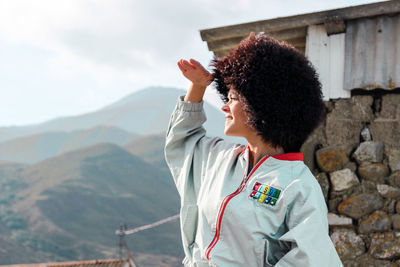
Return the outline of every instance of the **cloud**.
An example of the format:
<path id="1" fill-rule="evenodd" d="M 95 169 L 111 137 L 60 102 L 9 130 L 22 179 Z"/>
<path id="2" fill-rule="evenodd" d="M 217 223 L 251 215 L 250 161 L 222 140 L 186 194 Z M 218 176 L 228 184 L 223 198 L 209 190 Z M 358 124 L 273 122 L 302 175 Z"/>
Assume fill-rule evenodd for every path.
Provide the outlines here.
<path id="1" fill-rule="evenodd" d="M 39 71 L 39 65 L 42 72 L 35 76 L 42 76 L 41 85 L 33 90 L 28 86 L 30 79 L 35 79 L 28 69 L 21 73 L 21 78 L 27 81 L 12 82 L 0 79 L 0 88 L 10 88 L 7 96 L 17 98 L 17 94 L 41 101 L 40 96 L 51 90 L 67 99 L 77 99 L 88 95 L 87 101 L 77 101 L 62 108 L 63 102 L 54 98 L 50 101 L 59 103 L 60 113 L 42 110 L 42 114 L 53 116 L 84 112 L 106 105 L 138 89 L 148 86 L 156 85 L 185 87 L 189 84 L 181 75 L 175 64 L 178 59 L 194 57 L 207 66 L 212 55 L 200 37 L 199 30 L 203 29 L 302 13 L 348 5 L 348 1 L 342 0 L 334 2 L 311 0 L 305 1 L 283 0 L 171 0 L 167 1 L 151 0 L 45 0 L 38 1 L 21 0 L 0 0 L 0 42 L 6 43 L 6 47 L 14 46 L 39 56 L 28 64 L 35 72 Z M 12 52 L 14 62 L 23 62 L 31 59 L 21 50 Z M 1 60 L 0 69 L 6 69 L 11 63 Z M 61 81 L 71 87 L 57 86 L 57 81 Z M 359 4 L 372 1 L 355 0 L 351 2 Z M 208 93 L 208 99 L 216 96 Z M 41 108 L 51 107 L 44 103 Z"/>

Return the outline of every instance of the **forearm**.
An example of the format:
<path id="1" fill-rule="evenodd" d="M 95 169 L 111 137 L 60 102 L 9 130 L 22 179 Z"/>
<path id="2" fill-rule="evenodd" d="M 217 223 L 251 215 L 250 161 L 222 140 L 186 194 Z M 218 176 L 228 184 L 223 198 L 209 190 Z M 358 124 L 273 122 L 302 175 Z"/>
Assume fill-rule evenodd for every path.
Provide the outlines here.
<path id="1" fill-rule="evenodd" d="M 195 84 L 192 83 L 190 86 L 184 99 L 184 101 L 193 102 L 201 102 L 203 99 L 204 94 L 207 86 Z"/>
<path id="2" fill-rule="evenodd" d="M 191 168 L 192 164 L 201 164 L 202 161 L 194 162 L 191 160 L 195 153 L 201 157 L 202 153 L 200 147 L 200 140 L 204 138 L 205 134 L 205 130 L 202 126 L 206 119 L 203 109 L 203 103 L 190 103 L 184 101 L 183 97 L 179 97 L 179 99 L 171 118 L 166 136 L 165 151 L 165 158 L 181 197 L 184 193 L 186 185 L 188 179 L 192 181 L 195 179 L 189 172 Z"/>

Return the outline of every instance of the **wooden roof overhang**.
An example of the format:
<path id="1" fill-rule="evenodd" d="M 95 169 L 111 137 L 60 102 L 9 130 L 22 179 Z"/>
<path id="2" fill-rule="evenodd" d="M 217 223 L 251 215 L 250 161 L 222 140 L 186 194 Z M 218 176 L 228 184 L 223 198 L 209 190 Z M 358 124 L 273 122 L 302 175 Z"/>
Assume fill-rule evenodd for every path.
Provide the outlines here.
<path id="1" fill-rule="evenodd" d="M 305 53 L 307 31 L 307 27 L 311 25 L 317 25 L 324 24 L 328 35 L 343 32 L 345 32 L 345 21 L 361 18 L 378 16 L 380 15 L 396 13 L 400 12 L 400 0 L 388 1 L 349 7 L 292 16 L 252 22 L 248 23 L 201 30 L 200 32 L 202 40 L 207 42 L 208 49 L 214 53 L 217 57 L 221 57 L 225 55 L 231 50 L 237 46 L 240 41 L 248 36 L 250 32 L 263 32 L 279 40 L 288 42 L 297 48 L 300 52 Z"/>

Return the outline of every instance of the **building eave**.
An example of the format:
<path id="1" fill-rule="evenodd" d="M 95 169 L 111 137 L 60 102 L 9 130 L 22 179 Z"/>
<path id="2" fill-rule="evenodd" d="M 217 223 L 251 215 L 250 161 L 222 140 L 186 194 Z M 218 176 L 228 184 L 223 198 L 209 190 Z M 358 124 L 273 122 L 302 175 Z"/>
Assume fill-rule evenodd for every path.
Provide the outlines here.
<path id="1" fill-rule="evenodd" d="M 305 41 L 306 28 L 311 25 L 325 24 L 334 18 L 337 20 L 345 21 L 349 20 L 369 17 L 373 17 L 386 14 L 400 13 L 400 0 L 388 1 L 329 10 L 311 13 L 258 21 L 240 24 L 200 30 L 201 39 L 207 42 L 209 50 L 214 52 L 219 57 L 234 47 L 251 32 L 264 32 L 269 34 L 280 40 L 288 41 L 301 50 L 304 45 L 299 40 Z M 298 45 L 292 43 L 297 40 Z"/>

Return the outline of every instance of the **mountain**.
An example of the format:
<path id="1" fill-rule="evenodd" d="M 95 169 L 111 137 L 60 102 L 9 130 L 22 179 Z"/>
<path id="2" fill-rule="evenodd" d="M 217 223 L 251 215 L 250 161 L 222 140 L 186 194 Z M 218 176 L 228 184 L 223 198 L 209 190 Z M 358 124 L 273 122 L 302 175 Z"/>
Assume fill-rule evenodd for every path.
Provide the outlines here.
<path id="1" fill-rule="evenodd" d="M 68 151 L 100 143 L 112 143 L 120 145 L 124 145 L 138 137 L 137 135 L 115 127 L 109 127 L 99 126 L 86 130 L 80 130 L 69 132 L 48 132 L 12 139 L 12 140 L 0 143 L 0 160 L 13 161 L 32 164 Z"/>
<path id="2" fill-rule="evenodd" d="M 116 127 L 134 133 L 141 135 L 156 134 L 166 131 L 169 119 L 173 109 L 176 104 L 178 96 L 187 93 L 183 90 L 163 87 L 150 87 L 133 93 L 124 98 L 119 101 L 97 111 L 81 115 L 54 119 L 43 123 L 28 126 L 0 127 L 0 142 L 2 142 L 24 136 L 32 135 L 47 132 L 68 132 L 76 130 L 88 129 L 98 126 L 103 126 Z M 223 136 L 224 118 L 222 112 L 205 102 L 204 106 L 207 114 L 212 120 L 207 121 L 205 125 L 209 135 L 218 136 Z"/>
<path id="3" fill-rule="evenodd" d="M 140 226 L 177 214 L 179 210 L 179 198 L 170 174 L 142 160 L 116 145 L 110 144 L 100 144 L 69 152 L 30 166 L 18 165 L 0 164 L 0 170 L 5 169 L 0 177 L 0 233 L 2 237 L 9 236 L 11 240 L 20 246 L 39 253 L 41 262 L 44 254 L 49 261 L 76 260 L 115 257 L 117 238 L 115 234 L 121 223 L 127 223 L 129 228 Z M 179 221 L 167 224 L 126 237 L 130 250 L 147 254 L 168 255 L 181 258 L 183 255 L 179 230 Z M 17 263 L 23 263 L 30 259 L 21 257 Z M 13 253 L 13 251 L 5 251 L 4 253 Z"/>
<path id="4" fill-rule="evenodd" d="M 164 153 L 165 139 L 165 133 L 157 135 L 148 135 L 137 139 L 125 145 L 124 148 L 131 153 L 141 158 L 147 162 L 157 166 L 169 172 L 167 165 L 165 161 Z"/>

